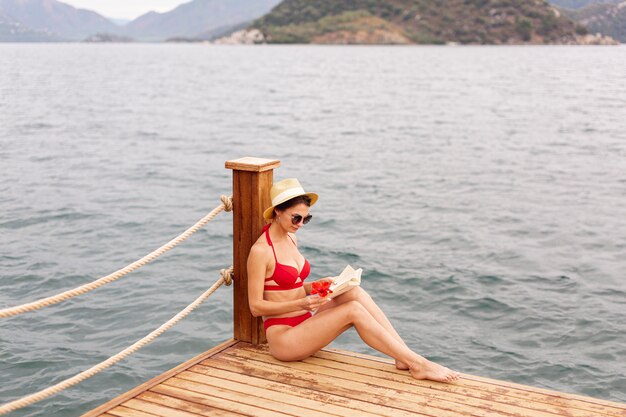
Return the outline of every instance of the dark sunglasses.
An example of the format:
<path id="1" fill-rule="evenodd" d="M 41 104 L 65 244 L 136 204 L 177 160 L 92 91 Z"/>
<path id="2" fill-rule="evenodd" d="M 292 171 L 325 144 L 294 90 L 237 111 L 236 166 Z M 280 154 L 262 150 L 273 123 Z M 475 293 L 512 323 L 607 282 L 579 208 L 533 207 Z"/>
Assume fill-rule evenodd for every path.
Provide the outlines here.
<path id="1" fill-rule="evenodd" d="M 302 215 L 296 214 L 291 216 L 293 217 L 291 218 L 292 222 L 293 225 L 297 225 L 302 221 L 303 224 L 307 224 L 312 218 L 313 216 L 310 214 L 305 217 L 300 216 Z"/>

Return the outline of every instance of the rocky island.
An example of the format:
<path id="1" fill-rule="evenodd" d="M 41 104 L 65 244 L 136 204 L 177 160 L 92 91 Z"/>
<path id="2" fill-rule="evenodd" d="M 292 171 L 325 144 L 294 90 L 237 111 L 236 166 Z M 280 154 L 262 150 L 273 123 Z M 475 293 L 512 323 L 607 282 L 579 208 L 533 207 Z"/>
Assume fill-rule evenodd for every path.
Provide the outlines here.
<path id="1" fill-rule="evenodd" d="M 417 0 L 284 0 L 269 13 L 254 22 L 248 30 L 254 31 L 254 36 L 237 33 L 239 39 L 255 38 L 254 43 L 374 44 L 545 44 L 617 44 L 612 38 L 588 33 L 585 27 L 576 23 L 543 0 L 449 0 L 443 1 Z M 231 39 L 228 43 L 237 43 Z"/>
<path id="2" fill-rule="evenodd" d="M 127 43 L 134 42 L 134 39 L 124 36 L 108 33 L 97 33 L 84 39 L 83 42 L 92 43 Z"/>

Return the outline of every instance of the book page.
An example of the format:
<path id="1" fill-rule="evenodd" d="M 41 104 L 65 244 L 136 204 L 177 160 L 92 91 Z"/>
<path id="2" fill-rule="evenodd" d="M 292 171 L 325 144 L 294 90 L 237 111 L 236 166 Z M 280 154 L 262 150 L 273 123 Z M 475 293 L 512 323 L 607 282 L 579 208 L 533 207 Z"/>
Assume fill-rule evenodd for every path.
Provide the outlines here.
<path id="1" fill-rule="evenodd" d="M 356 271 L 349 265 L 347 265 L 339 276 L 334 277 L 333 281 L 333 285 L 339 286 L 340 285 L 348 281 L 354 276 Z"/>
<path id="2" fill-rule="evenodd" d="M 341 294 L 346 291 L 355 286 L 360 285 L 361 279 L 362 269 L 360 268 L 356 270 L 349 265 L 341 272 L 340 276 L 334 277 L 333 282 L 330 287 L 330 290 L 333 291 L 330 295 L 331 298 Z"/>

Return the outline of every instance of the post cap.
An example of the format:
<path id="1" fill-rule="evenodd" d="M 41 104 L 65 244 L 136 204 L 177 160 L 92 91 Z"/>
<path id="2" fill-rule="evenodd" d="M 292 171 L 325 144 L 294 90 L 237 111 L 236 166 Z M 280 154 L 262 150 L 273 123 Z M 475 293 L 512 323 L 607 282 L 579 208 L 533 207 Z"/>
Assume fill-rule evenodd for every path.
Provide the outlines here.
<path id="1" fill-rule="evenodd" d="M 262 172 L 274 169 L 280 166 L 280 160 L 267 159 L 254 157 L 244 157 L 238 159 L 226 161 L 225 166 L 226 169 L 230 169 L 243 171 Z"/>

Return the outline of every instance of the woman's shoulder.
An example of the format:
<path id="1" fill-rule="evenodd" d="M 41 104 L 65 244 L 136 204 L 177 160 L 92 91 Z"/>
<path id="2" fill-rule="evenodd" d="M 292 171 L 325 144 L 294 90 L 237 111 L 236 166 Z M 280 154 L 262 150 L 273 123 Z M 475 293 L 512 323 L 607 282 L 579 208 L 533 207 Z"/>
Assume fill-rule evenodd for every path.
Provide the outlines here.
<path id="1" fill-rule="evenodd" d="M 265 258 L 271 249 L 266 240 L 261 235 L 252 246 L 250 250 L 250 256 Z"/>

